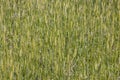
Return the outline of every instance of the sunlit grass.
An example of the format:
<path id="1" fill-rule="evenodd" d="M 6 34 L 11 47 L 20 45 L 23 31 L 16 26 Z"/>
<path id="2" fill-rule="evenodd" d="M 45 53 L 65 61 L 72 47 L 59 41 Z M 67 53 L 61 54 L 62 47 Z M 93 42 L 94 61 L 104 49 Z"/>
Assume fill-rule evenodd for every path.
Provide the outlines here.
<path id="1" fill-rule="evenodd" d="M 0 0 L 0 80 L 117 80 L 120 76 L 120 18 L 120 1 L 118 0 L 89 0 L 62 0 L 64 1 L 56 0 L 57 1 L 51 0 L 10 0 L 4 1 L 6 0 Z"/>

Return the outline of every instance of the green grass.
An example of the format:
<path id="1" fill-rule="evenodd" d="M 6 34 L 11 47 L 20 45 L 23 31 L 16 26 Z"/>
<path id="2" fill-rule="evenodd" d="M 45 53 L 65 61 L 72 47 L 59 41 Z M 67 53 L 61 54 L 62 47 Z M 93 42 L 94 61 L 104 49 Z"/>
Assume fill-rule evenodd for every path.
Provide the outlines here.
<path id="1" fill-rule="evenodd" d="M 120 0 L 0 0 L 0 80 L 117 80 L 120 76 Z"/>

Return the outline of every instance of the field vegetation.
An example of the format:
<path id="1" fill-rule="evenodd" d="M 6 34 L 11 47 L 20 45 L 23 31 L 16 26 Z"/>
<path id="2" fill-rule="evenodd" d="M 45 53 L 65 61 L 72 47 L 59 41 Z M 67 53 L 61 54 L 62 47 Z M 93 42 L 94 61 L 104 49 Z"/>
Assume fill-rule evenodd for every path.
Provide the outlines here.
<path id="1" fill-rule="evenodd" d="M 0 80 L 115 80 L 120 79 L 120 0 L 0 0 Z"/>

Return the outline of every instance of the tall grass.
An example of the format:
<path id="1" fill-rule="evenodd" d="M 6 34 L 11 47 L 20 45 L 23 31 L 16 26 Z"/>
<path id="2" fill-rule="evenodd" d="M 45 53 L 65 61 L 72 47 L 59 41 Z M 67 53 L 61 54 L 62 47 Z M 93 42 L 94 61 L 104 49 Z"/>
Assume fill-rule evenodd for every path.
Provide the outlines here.
<path id="1" fill-rule="evenodd" d="M 117 80 L 120 76 L 120 0 L 0 0 L 0 80 Z"/>

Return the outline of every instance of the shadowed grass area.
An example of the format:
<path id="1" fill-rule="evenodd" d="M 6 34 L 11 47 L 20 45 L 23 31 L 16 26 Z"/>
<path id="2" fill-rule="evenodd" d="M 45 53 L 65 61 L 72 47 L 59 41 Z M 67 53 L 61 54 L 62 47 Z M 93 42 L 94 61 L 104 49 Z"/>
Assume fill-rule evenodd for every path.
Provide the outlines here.
<path id="1" fill-rule="evenodd" d="M 62 0 L 64 1 L 56 0 L 57 1 L 51 0 L 11 0 L 3 1 L 5 0 L 0 0 L 0 80 L 117 80 L 120 76 L 120 18 L 120 0 L 80 0 Z"/>

